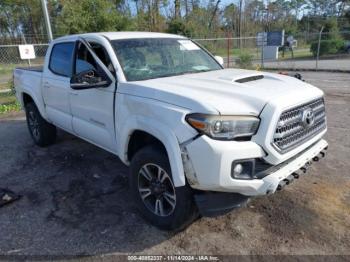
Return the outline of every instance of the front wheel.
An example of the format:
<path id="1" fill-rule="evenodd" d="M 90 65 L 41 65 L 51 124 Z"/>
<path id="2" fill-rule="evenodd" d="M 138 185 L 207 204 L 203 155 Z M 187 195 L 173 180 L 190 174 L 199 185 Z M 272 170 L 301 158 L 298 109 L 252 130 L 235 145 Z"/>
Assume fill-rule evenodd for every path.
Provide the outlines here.
<path id="1" fill-rule="evenodd" d="M 198 215 L 191 190 L 187 185 L 180 187 L 174 187 L 169 161 L 165 151 L 152 146 L 148 146 L 140 150 L 132 159 L 130 171 L 130 187 L 136 203 L 136 205 L 142 215 L 152 224 L 162 229 L 169 230 L 181 230 L 191 223 Z"/>

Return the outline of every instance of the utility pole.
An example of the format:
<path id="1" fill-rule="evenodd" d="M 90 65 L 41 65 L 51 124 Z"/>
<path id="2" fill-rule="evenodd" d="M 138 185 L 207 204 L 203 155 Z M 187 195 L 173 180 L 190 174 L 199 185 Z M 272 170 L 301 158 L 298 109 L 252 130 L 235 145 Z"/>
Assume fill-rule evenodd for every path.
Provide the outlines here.
<path id="1" fill-rule="evenodd" d="M 307 19 L 307 36 L 309 40 L 310 30 L 310 14 L 308 14 Z"/>
<path id="2" fill-rule="evenodd" d="M 318 62 L 319 58 L 320 48 L 322 33 L 324 29 L 324 27 L 322 26 L 320 31 L 319 33 L 318 46 L 317 50 L 316 65 L 316 70 L 318 70 Z"/>
<path id="3" fill-rule="evenodd" d="M 176 19 L 180 19 L 181 17 L 181 7 L 180 0 L 174 0 L 175 11 L 174 13 L 174 17 L 175 21 Z"/>
<path id="4" fill-rule="evenodd" d="M 52 41 L 53 39 L 51 27 L 50 20 L 47 8 L 46 0 L 41 0 L 43 12 L 44 13 L 44 17 L 47 31 L 49 41 Z"/>
<path id="5" fill-rule="evenodd" d="M 240 0 L 239 3 L 239 47 L 241 50 L 242 46 L 242 12 L 243 0 Z"/>

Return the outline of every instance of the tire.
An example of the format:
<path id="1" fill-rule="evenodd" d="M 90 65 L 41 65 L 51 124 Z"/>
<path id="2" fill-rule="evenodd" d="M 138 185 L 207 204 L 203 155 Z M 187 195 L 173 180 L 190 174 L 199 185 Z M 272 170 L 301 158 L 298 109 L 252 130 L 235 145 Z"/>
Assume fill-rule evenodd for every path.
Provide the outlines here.
<path id="1" fill-rule="evenodd" d="M 28 103 L 25 107 L 27 123 L 28 128 L 31 136 L 35 144 L 41 147 L 44 147 L 50 145 L 54 143 L 56 139 L 56 127 L 53 125 L 47 122 L 41 115 L 39 111 L 34 103 Z"/>
<path id="2" fill-rule="evenodd" d="M 198 217 L 198 212 L 193 197 L 191 188 L 187 185 L 180 187 L 174 187 L 171 172 L 169 161 L 166 152 L 154 146 L 148 146 L 139 150 L 132 159 L 130 170 L 130 189 L 137 207 L 142 216 L 153 225 L 163 230 L 168 230 L 181 231 Z M 158 170 L 162 170 L 159 175 Z"/>

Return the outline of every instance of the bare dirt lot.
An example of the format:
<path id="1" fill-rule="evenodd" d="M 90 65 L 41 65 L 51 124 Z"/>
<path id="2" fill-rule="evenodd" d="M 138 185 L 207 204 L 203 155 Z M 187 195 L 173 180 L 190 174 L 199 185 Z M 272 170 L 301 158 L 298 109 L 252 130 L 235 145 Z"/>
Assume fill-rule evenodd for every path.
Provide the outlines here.
<path id="1" fill-rule="evenodd" d="M 253 199 L 246 207 L 217 218 L 203 218 L 198 220 L 181 233 L 173 233 L 160 231 L 146 223 L 139 215 L 132 204 L 128 189 L 127 175 L 129 170 L 115 156 L 70 135 L 60 131 L 57 144 L 45 149 L 34 146 L 29 136 L 22 113 L 0 119 L 0 188 L 8 188 L 22 195 L 21 200 L 0 208 L 0 256 L 13 257 L 23 255 L 45 256 L 49 255 L 86 256 L 133 253 L 152 254 L 214 254 L 218 255 L 241 254 L 350 254 L 350 74 L 322 73 L 302 73 L 307 81 L 325 90 L 329 130 L 327 136 L 330 145 L 327 157 L 312 167 L 309 173 L 282 191 L 270 196 Z"/>

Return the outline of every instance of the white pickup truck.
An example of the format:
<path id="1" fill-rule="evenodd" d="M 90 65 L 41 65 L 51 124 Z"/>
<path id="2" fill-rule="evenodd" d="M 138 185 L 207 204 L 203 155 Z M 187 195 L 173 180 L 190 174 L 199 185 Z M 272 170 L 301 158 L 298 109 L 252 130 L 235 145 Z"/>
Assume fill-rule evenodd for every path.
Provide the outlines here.
<path id="1" fill-rule="evenodd" d="M 65 36 L 52 41 L 48 49 L 43 68 L 19 69 L 14 70 L 14 82 L 18 99 L 25 110 L 30 133 L 36 145 L 47 146 L 55 142 L 57 127 L 88 141 L 118 156 L 124 164 L 130 165 L 130 189 L 141 214 L 153 224 L 164 229 L 181 229 L 200 215 L 211 216 L 221 214 L 245 204 L 250 196 L 267 195 L 281 189 L 306 172 L 309 165 L 324 156 L 328 145 L 322 138 L 327 130 L 323 92 L 317 88 L 296 78 L 278 74 L 235 69 L 223 69 L 223 58 L 214 56 L 194 42 L 182 36 L 157 33 L 127 32 L 113 32 Z"/>

